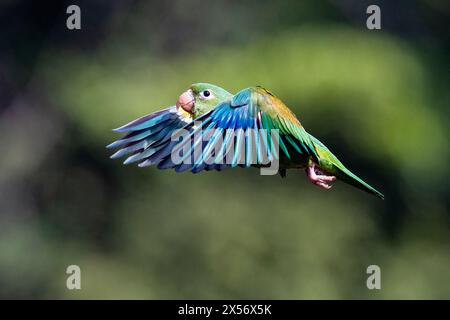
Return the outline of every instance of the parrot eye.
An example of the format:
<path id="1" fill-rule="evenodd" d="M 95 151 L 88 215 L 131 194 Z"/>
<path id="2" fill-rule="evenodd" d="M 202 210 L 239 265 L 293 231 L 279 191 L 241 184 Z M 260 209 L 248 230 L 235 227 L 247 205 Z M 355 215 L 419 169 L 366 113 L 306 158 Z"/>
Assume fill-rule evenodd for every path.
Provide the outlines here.
<path id="1" fill-rule="evenodd" d="M 211 99 L 213 97 L 212 93 L 208 90 L 204 90 L 200 93 L 201 97 L 201 98 L 206 99 Z"/>

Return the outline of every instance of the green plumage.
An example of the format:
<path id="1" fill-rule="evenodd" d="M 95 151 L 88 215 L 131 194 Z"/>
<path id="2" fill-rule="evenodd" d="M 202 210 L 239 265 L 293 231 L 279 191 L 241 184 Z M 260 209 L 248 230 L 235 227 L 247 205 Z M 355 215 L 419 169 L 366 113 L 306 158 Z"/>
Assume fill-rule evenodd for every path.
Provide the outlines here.
<path id="1" fill-rule="evenodd" d="M 159 169 L 173 168 L 178 172 L 190 170 L 194 173 L 204 170 L 221 170 L 226 167 L 249 166 L 260 167 L 267 166 L 267 161 L 279 160 L 279 173 L 283 178 L 286 174 L 286 169 L 306 169 L 311 182 L 327 189 L 331 187 L 327 183 L 337 178 L 360 189 L 384 199 L 384 195 L 372 187 L 347 169 L 325 145 L 307 132 L 293 112 L 279 99 L 269 91 L 261 87 L 251 87 L 240 91 L 234 95 L 219 87 L 206 83 L 199 83 L 193 85 L 180 96 L 177 106 L 171 107 L 138 119 L 116 130 L 120 132 L 128 132 L 127 136 L 109 145 L 110 148 L 122 148 L 111 157 L 114 158 L 129 155 L 124 163 L 140 162 L 139 166 L 157 165 Z M 202 147 L 200 157 L 189 163 L 174 163 L 171 158 L 171 152 L 179 150 L 189 144 L 189 152 L 182 155 L 182 161 L 193 158 L 192 153 L 197 146 Z M 171 141 L 171 135 L 180 129 L 187 130 L 190 137 L 181 143 Z M 272 140 L 272 130 L 278 130 L 278 141 Z M 273 145 L 278 142 L 280 152 Z M 226 157 L 231 153 L 231 161 Z M 203 139 L 210 134 L 210 139 Z"/>
<path id="2" fill-rule="evenodd" d="M 343 181 L 353 186 L 384 199 L 384 195 L 380 192 L 368 184 L 360 178 L 354 174 L 342 164 L 334 154 L 321 142 L 316 138 L 310 134 L 311 140 L 315 146 L 316 149 L 319 156 L 318 159 L 318 163 L 319 167 L 328 173 L 334 175 Z"/>
<path id="3" fill-rule="evenodd" d="M 239 112 L 238 108 L 246 108 L 247 110 L 242 111 L 241 121 L 244 129 L 267 129 L 269 134 L 271 130 L 278 129 L 280 134 L 279 145 L 282 152 L 280 159 L 280 169 L 284 173 L 286 169 L 307 167 L 310 161 L 317 163 L 319 169 L 325 173 L 336 176 L 337 178 L 360 189 L 375 195 L 383 199 L 384 195 L 375 189 L 358 177 L 345 167 L 329 149 L 315 137 L 307 133 L 294 113 L 278 98 L 266 89 L 259 87 L 252 87 L 241 91 L 232 98 L 229 107 L 225 104 L 217 108 L 224 108 L 224 112 Z M 220 126 L 220 121 L 214 117 L 214 110 L 201 119 L 212 119 L 213 124 L 215 120 Z M 254 126 L 254 119 L 261 119 L 261 124 Z M 238 158 L 237 153 L 234 158 Z M 247 153 L 246 157 L 249 158 Z"/>

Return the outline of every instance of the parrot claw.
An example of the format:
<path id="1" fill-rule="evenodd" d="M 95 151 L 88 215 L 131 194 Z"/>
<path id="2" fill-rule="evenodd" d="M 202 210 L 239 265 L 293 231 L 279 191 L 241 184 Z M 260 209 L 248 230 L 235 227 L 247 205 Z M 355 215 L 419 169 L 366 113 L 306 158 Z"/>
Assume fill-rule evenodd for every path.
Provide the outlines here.
<path id="1" fill-rule="evenodd" d="M 311 182 L 316 185 L 324 189 L 330 189 L 332 186 L 328 183 L 336 180 L 336 177 L 323 174 L 321 171 L 316 169 L 316 164 L 312 162 L 307 168 L 306 171 L 308 177 Z"/>

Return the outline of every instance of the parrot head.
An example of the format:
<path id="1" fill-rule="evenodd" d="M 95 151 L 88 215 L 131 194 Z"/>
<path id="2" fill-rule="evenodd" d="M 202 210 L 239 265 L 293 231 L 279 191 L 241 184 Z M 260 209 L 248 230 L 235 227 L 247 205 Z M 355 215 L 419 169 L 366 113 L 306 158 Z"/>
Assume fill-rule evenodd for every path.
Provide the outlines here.
<path id="1" fill-rule="evenodd" d="M 189 89 L 180 95 L 176 104 L 177 107 L 182 109 L 192 115 L 194 119 L 203 114 L 211 110 L 220 103 L 232 98 L 232 94 L 222 88 L 211 84 L 205 83 L 197 83 L 192 85 L 191 85 Z"/>

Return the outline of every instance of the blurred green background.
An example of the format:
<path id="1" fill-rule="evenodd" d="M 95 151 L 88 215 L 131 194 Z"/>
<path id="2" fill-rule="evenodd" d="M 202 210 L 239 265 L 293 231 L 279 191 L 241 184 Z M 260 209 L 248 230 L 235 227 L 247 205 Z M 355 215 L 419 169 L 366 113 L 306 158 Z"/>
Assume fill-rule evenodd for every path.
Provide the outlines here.
<path id="1" fill-rule="evenodd" d="M 241 299 L 327 299 L 450 298 L 449 103 L 449 1 L 266 1 L 76 1 L 40 2 L 8 0 L 1 3 L 0 8 L 0 298 L 132 299 Z M 328 193 L 308 183 L 303 172 L 289 172 L 286 180 L 276 176 L 259 176 L 259 171 L 238 169 L 197 174 L 142 169 L 109 159 L 110 151 L 104 147 L 120 136 L 110 130 L 140 116 L 174 104 L 179 94 L 194 82 L 211 82 L 233 91 L 258 84 L 270 89 L 295 111 L 307 130 L 325 142 L 346 165 L 387 196 L 385 202 L 339 182 Z M 66 8 L 71 3 L 81 6 L 81 31 L 71 31 L 66 28 Z M 381 6 L 382 30 L 366 29 L 366 7 L 372 3 Z M 73 264 L 81 266 L 82 290 L 66 289 L 66 266 Z M 373 264 L 381 266 L 382 289 L 370 291 L 366 286 L 366 267 Z"/>

